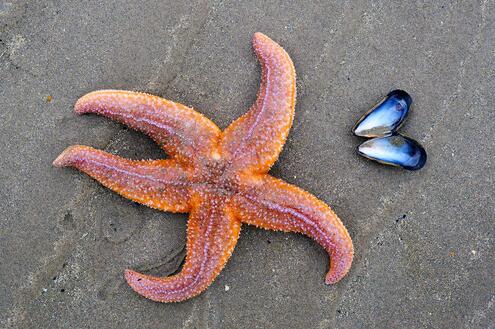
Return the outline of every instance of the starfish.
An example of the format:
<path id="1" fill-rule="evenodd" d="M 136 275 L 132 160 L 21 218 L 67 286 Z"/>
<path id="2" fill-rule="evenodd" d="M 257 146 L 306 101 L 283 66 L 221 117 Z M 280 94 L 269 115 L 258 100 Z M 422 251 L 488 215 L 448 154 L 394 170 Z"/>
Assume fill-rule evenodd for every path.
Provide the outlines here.
<path id="1" fill-rule="evenodd" d="M 187 228 L 187 250 L 185 264 L 178 274 L 167 277 L 156 277 L 138 273 L 132 270 L 125 270 L 125 279 L 136 292 L 149 299 L 161 302 L 177 302 L 196 296 L 206 289 L 219 274 L 231 255 L 238 239 L 242 222 L 266 229 L 302 233 L 317 241 L 330 255 L 330 268 L 325 279 L 326 284 L 336 283 L 348 273 L 353 257 L 353 243 L 345 227 L 330 207 L 306 191 L 269 175 L 269 171 L 282 149 L 293 121 L 296 95 L 295 70 L 291 59 L 282 47 L 261 33 L 254 33 L 253 46 L 262 67 L 262 77 L 256 101 L 246 113 L 221 132 L 213 122 L 191 108 L 150 94 L 128 91 L 104 90 L 92 92 L 79 99 L 74 107 L 77 114 L 94 113 L 110 118 L 148 135 L 170 156 L 166 160 L 129 160 L 90 147 L 77 145 L 68 148 L 53 162 L 56 167 L 74 167 L 86 173 L 108 188 L 133 201 L 164 211 L 190 213 Z"/>

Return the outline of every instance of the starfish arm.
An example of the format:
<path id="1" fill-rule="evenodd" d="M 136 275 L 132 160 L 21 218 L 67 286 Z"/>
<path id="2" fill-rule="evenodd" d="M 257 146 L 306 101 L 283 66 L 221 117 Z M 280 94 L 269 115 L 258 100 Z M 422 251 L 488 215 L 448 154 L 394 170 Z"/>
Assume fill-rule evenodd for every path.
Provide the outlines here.
<path id="1" fill-rule="evenodd" d="M 297 187 L 268 175 L 264 175 L 260 177 L 254 178 L 245 185 L 235 199 L 235 204 L 240 214 L 241 222 L 258 226 L 267 229 L 296 232 L 302 233 L 317 241 L 328 253 L 330 257 L 330 269 L 326 276 L 325 282 L 329 284 L 337 282 L 348 273 L 353 257 L 353 246 L 352 241 L 345 227 L 333 211 L 324 203 L 311 194 Z"/>
<path id="2" fill-rule="evenodd" d="M 292 61 L 283 48 L 266 36 L 260 33 L 255 33 L 253 40 L 253 46 L 262 67 L 262 77 L 257 99 L 249 111 L 234 122 L 224 131 L 221 146 L 223 152 L 229 160 L 239 168 L 248 169 L 254 172 L 267 172 L 276 160 L 283 147 L 293 120 L 296 94 L 295 71 Z"/>
<path id="3" fill-rule="evenodd" d="M 173 160 L 144 160 L 138 161 L 126 159 L 91 147 L 75 145 L 66 149 L 53 163 L 56 167 L 74 167 L 84 172 L 98 181 L 106 187 L 129 199 L 163 211 L 182 212 L 189 212 L 189 190 L 188 173 Z"/>
<path id="4" fill-rule="evenodd" d="M 187 254 L 185 264 L 180 273 L 169 277 L 155 277 L 141 274 L 131 270 L 126 270 L 125 277 L 130 286 L 139 294 L 151 300 L 162 302 L 178 302 L 196 296 L 207 288 L 218 275 L 231 255 L 238 239 L 241 224 L 235 217 L 233 212 L 225 204 L 223 198 L 215 196 L 207 196 L 208 198 L 193 197 L 192 208 L 188 223 L 187 236 Z"/>
<path id="5" fill-rule="evenodd" d="M 75 106 L 75 110 L 78 114 L 95 113 L 119 122 L 148 135 L 166 151 L 170 156 L 175 157 L 182 162 L 193 160 L 200 155 L 207 155 L 215 149 L 219 137 L 221 133 L 218 127 L 211 121 L 201 114 L 186 106 L 152 95 L 138 92 L 111 90 L 102 90 L 89 93 L 79 99 Z"/>

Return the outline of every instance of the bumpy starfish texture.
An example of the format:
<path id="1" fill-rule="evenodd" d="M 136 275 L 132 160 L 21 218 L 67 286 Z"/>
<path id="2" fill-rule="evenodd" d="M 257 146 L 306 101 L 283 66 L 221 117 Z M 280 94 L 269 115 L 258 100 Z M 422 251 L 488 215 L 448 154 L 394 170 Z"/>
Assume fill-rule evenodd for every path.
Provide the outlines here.
<path id="1" fill-rule="evenodd" d="M 148 135 L 170 155 L 170 159 L 133 161 L 85 146 L 70 146 L 53 163 L 60 167 L 71 166 L 83 171 L 107 187 L 127 198 L 145 205 L 165 211 L 190 213 L 187 231 L 187 253 L 185 263 L 180 273 L 167 277 L 154 277 L 126 269 L 125 277 L 130 286 L 144 297 L 161 302 L 177 302 L 196 296 L 207 288 L 218 275 L 231 255 L 238 239 L 242 222 L 267 229 L 302 233 L 316 240 L 330 255 L 330 268 L 325 280 L 327 284 L 335 283 L 348 273 L 353 257 L 353 246 L 350 236 L 341 221 L 327 205 L 306 191 L 267 174 L 281 152 L 293 120 L 296 95 L 294 66 L 289 56 L 279 45 L 263 34 L 255 33 L 252 45 L 262 66 L 262 77 L 257 99 L 251 109 L 222 132 L 213 122 L 191 108 L 148 94 L 126 91 L 105 90 L 89 93 L 77 101 L 75 111 L 79 114 L 94 113 L 110 118 Z"/>

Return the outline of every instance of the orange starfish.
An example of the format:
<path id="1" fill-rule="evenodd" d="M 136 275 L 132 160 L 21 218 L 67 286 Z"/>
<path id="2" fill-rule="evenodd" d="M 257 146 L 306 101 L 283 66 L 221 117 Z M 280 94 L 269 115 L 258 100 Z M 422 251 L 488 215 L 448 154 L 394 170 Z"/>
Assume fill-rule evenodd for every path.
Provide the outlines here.
<path id="1" fill-rule="evenodd" d="M 95 113 L 111 118 L 148 135 L 170 155 L 170 159 L 133 161 L 85 146 L 70 146 L 53 163 L 59 167 L 72 166 L 88 174 L 105 186 L 134 201 L 165 211 L 190 213 L 187 231 L 187 253 L 185 265 L 179 274 L 168 277 L 154 277 L 126 270 L 125 277 L 130 286 L 139 294 L 154 301 L 177 302 L 196 296 L 208 287 L 217 276 L 231 255 L 238 239 L 242 223 L 252 224 L 262 228 L 303 233 L 317 241 L 330 255 L 330 268 L 325 281 L 328 285 L 339 281 L 349 270 L 353 257 L 353 246 L 350 236 L 340 220 L 328 206 L 306 191 L 267 174 L 281 152 L 293 120 L 296 94 L 294 66 L 289 56 L 279 45 L 263 34 L 255 33 L 253 40 L 253 47 L 262 66 L 262 77 L 257 99 L 251 109 L 222 132 L 213 122 L 191 108 L 148 94 L 125 91 L 105 90 L 89 93 L 78 100 L 74 108 L 78 114 Z"/>

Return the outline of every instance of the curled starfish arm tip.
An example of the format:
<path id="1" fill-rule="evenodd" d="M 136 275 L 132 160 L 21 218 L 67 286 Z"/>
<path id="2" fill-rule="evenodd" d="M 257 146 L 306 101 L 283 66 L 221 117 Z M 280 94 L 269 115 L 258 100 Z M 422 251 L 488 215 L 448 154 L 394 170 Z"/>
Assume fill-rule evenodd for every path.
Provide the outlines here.
<path id="1" fill-rule="evenodd" d="M 71 162 L 73 161 L 72 157 L 74 153 L 74 151 L 80 146 L 76 145 L 74 145 L 65 149 L 53 162 L 53 166 L 58 167 L 65 167 L 70 166 Z"/>
<path id="2" fill-rule="evenodd" d="M 346 276 L 350 269 L 353 261 L 354 252 L 352 242 L 350 239 L 344 243 L 348 245 L 339 247 L 340 250 L 336 250 L 334 253 L 330 253 L 330 269 L 325 278 L 325 282 L 327 285 L 334 284 L 338 282 Z"/>
<path id="3" fill-rule="evenodd" d="M 136 283 L 140 281 L 141 281 L 141 277 L 142 275 L 137 272 L 130 269 L 125 269 L 124 272 L 124 276 L 128 284 L 132 287 L 136 286 Z"/>

